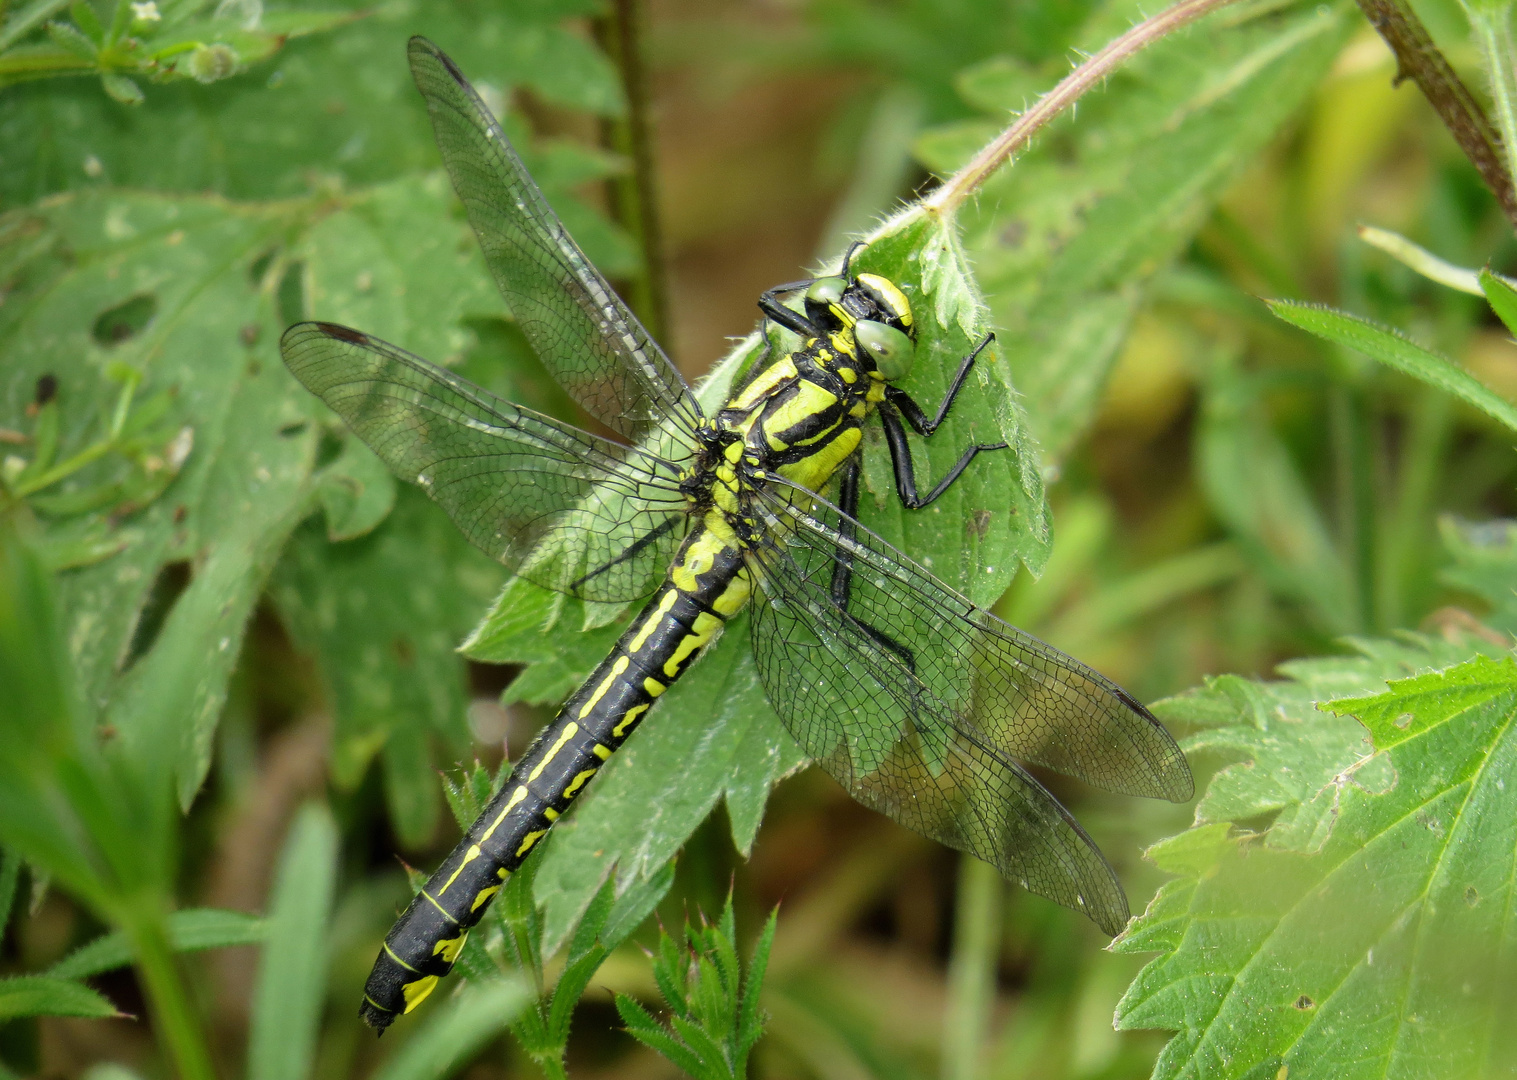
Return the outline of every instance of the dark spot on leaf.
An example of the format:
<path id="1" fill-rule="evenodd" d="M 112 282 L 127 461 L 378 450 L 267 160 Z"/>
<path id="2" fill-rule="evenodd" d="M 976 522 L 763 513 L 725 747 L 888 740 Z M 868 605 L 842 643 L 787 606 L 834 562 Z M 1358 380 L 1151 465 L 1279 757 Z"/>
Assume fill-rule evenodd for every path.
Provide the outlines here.
<path id="1" fill-rule="evenodd" d="M 308 428 L 308 423 L 303 421 L 286 424 L 278 429 L 281 437 L 289 438 L 294 437 L 304 432 Z"/>
<path id="2" fill-rule="evenodd" d="M 54 374 L 44 374 L 38 378 L 35 390 L 34 401 L 37 406 L 45 406 L 56 398 L 58 390 L 58 380 Z"/>
<path id="3" fill-rule="evenodd" d="M 297 262 L 289 265 L 285 270 L 276 292 L 276 307 L 281 321 L 285 324 L 299 322 L 305 318 L 306 302 L 304 287 L 304 263 Z"/>
<path id="4" fill-rule="evenodd" d="M 1025 222 L 1020 219 L 1014 219 L 1003 229 L 1000 238 L 1001 243 L 1006 247 L 1014 250 L 1021 247 L 1027 238 L 1028 228 Z"/>
<path id="5" fill-rule="evenodd" d="M 97 730 L 98 737 L 103 742 L 107 742 L 115 738 L 118 734 L 118 730 L 115 725 L 109 724 L 105 724 L 100 726 Z"/>
<path id="6" fill-rule="evenodd" d="M 1478 891 L 1474 886 L 1468 886 L 1464 892 L 1464 899 L 1467 905 L 1472 908 L 1478 905 L 1480 898 Z"/>
<path id="7" fill-rule="evenodd" d="M 157 300 L 153 295 L 143 294 L 131 298 L 106 310 L 96 317 L 92 327 L 92 336 L 97 343 L 108 347 L 117 345 L 141 333 L 157 312 Z"/>
<path id="8" fill-rule="evenodd" d="M 1294 1006 L 1297 1010 L 1305 1011 L 1314 1008 L 1316 1004 L 1311 997 L 1304 994 L 1295 1001 Z"/>
<path id="9" fill-rule="evenodd" d="M 255 287 L 260 287 L 277 253 L 277 249 L 271 249 L 256 258 L 251 265 L 249 271 L 250 280 Z"/>
<path id="10" fill-rule="evenodd" d="M 256 359 L 250 359 L 247 364 L 246 368 L 246 372 L 249 377 L 254 378 L 258 377 L 262 371 L 262 364 Z"/>
<path id="11" fill-rule="evenodd" d="M 163 564 L 158 572 L 137 617 L 130 644 L 122 665 L 122 672 L 130 670 L 155 644 L 173 608 L 192 580 L 192 565 L 186 559 Z"/>
<path id="12" fill-rule="evenodd" d="M 966 521 L 966 528 L 970 535 L 978 539 L 982 539 L 987 535 L 992 515 L 989 510 L 982 509 L 971 512 Z"/>
<path id="13" fill-rule="evenodd" d="M 342 453 L 344 446 L 343 439 L 332 430 L 323 429 L 317 449 L 316 462 L 316 468 L 324 467 L 337 459 Z"/>
<path id="14" fill-rule="evenodd" d="M 183 504 L 178 504 L 173 511 L 173 521 L 177 524 L 183 522 L 187 515 L 187 507 Z"/>
<path id="15" fill-rule="evenodd" d="M 399 663 L 405 666 L 410 666 L 414 661 L 415 653 L 414 648 L 407 638 L 398 636 L 392 641 L 392 648 Z"/>
<path id="16" fill-rule="evenodd" d="M 256 344 L 261 334 L 261 327 L 255 323 L 249 323 L 242 326 L 239 331 L 239 336 L 244 345 L 251 346 Z"/>

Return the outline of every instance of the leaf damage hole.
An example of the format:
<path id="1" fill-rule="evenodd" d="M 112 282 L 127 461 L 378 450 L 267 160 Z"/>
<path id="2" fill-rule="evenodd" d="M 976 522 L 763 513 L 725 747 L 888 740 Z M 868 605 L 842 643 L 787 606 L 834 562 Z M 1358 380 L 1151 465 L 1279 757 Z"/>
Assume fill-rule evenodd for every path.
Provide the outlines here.
<path id="1" fill-rule="evenodd" d="M 1477 906 L 1480 900 L 1480 895 L 1477 889 L 1472 885 L 1466 888 L 1463 895 L 1467 906 L 1473 908 Z"/>
<path id="2" fill-rule="evenodd" d="M 1414 718 L 1414 714 L 1406 712 L 1399 715 L 1393 722 L 1395 727 L 1402 730 L 1406 730 Z"/>
<path id="3" fill-rule="evenodd" d="M 114 347 L 140 334 L 157 314 L 158 304 L 156 297 L 150 294 L 139 294 L 105 310 L 97 316 L 92 326 L 91 335 L 98 344 L 107 347 Z"/>
<path id="4" fill-rule="evenodd" d="M 1302 994 L 1295 1001 L 1294 1006 L 1297 1010 L 1306 1011 L 1315 1008 L 1316 1003 L 1309 995 Z"/>
<path id="5" fill-rule="evenodd" d="M 159 637 L 172 610 L 191 582 L 193 575 L 192 564 L 187 560 L 175 560 L 160 567 L 138 616 L 122 668 L 123 672 L 129 671 L 139 660 L 151 650 Z"/>

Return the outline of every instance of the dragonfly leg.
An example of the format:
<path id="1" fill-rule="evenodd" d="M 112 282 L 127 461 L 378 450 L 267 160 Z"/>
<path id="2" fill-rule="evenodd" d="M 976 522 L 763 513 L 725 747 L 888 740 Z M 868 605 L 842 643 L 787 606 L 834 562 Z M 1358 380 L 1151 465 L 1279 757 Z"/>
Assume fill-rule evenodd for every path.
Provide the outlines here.
<path id="1" fill-rule="evenodd" d="M 925 496 L 919 495 L 914 467 L 902 420 L 924 438 L 932 435 L 943 422 L 979 355 L 995 336 L 988 333 L 971 353 L 963 359 L 934 417 L 929 419 L 917 403 L 904 391 L 896 387 L 887 387 L 885 401 L 881 402 L 878 409 L 891 455 L 897 490 L 903 505 L 911 509 L 920 509 L 932 503 L 952 485 L 980 452 L 1006 448 L 1007 443 L 975 444 L 967 448 L 945 477 Z"/>
<path id="2" fill-rule="evenodd" d="M 681 522 L 681 516 L 670 516 L 661 524 L 628 546 L 621 554 L 571 582 L 566 591 L 571 596 L 581 598 L 580 588 L 592 579 L 641 554 L 644 550 L 675 529 Z"/>
<path id="3" fill-rule="evenodd" d="M 814 279 L 806 279 L 776 286 L 764 292 L 758 301 L 758 305 L 765 317 L 779 325 L 799 335 L 804 339 L 821 336 L 821 331 L 816 327 L 803 315 L 785 306 L 780 299 L 781 295 L 807 289 L 813 284 Z"/>
<path id="4" fill-rule="evenodd" d="M 830 590 L 833 601 L 844 615 L 882 648 L 894 654 L 911 673 L 915 675 L 915 656 L 911 649 L 878 629 L 860 620 L 849 611 L 853 568 L 853 550 L 858 528 L 857 515 L 859 498 L 860 458 L 856 453 L 841 467 L 839 480 L 838 505 L 843 512 L 838 523 L 838 532 L 845 542 L 836 549 Z"/>
<path id="5" fill-rule="evenodd" d="M 930 437 L 943 422 L 980 354 L 995 338 L 994 333 L 987 333 L 975 348 L 963 358 L 935 415 L 930 421 L 923 410 L 904 390 L 893 386 L 887 387 L 886 396 L 900 411 L 912 428 L 922 437 Z"/>

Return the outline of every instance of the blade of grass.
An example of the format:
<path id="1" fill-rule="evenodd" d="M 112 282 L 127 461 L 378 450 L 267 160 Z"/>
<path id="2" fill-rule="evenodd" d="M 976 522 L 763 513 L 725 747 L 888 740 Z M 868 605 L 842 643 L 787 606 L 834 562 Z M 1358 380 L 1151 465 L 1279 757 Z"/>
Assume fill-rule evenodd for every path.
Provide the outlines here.
<path id="1" fill-rule="evenodd" d="M 1517 431 L 1517 409 L 1449 359 L 1423 347 L 1396 331 L 1359 317 L 1325 307 L 1286 301 L 1267 301 L 1271 310 L 1283 320 L 1326 340 L 1351 348 L 1430 385 L 1449 393 L 1500 422 L 1513 431 Z"/>
<path id="2" fill-rule="evenodd" d="M 270 906 L 267 939 L 261 956 L 252 1017 L 248 1055 L 248 1080 L 303 1080 L 310 1072 L 323 1003 L 327 962 L 327 927 L 333 892 L 338 842 L 336 826 L 325 807 L 310 803 L 297 815 L 282 855 Z"/>

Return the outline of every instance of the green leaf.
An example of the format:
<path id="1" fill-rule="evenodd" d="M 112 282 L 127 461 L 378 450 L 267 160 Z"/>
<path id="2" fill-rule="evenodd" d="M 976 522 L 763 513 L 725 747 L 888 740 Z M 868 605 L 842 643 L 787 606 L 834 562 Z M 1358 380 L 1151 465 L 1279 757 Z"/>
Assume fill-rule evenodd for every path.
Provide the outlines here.
<path id="1" fill-rule="evenodd" d="M 216 909 L 185 909 L 171 914 L 166 919 L 170 945 L 177 953 L 256 944 L 264 941 L 266 924 L 264 919 L 240 912 Z M 124 933 L 118 931 L 98 938 L 78 948 L 48 969 L 47 975 L 62 978 L 82 978 L 129 965 L 133 959 L 130 941 Z"/>
<path id="2" fill-rule="evenodd" d="M 185 78 L 151 87 L 148 108 L 126 112 L 87 80 L 58 80 L 10 88 L 0 119 L 0 206 L 22 205 L 54 192 L 94 187 L 101 177 L 118 186 L 162 191 L 215 192 L 239 199 L 275 199 L 306 195 L 314 177 L 336 176 L 342 189 L 353 190 L 438 167 L 430 125 L 405 63 L 406 39 L 419 32 L 440 43 L 475 82 L 507 101 L 518 86 L 553 104 L 611 115 L 621 108 L 620 80 L 603 55 L 579 33 L 562 25 L 568 4 L 544 3 L 472 7 L 444 4 L 377 6 L 360 19 L 318 36 L 292 37 L 269 64 L 250 74 L 205 86 Z M 354 17 L 352 12 L 267 11 L 258 31 L 246 35 L 237 24 L 190 24 L 183 34 L 162 32 L 151 44 L 156 53 L 175 47 L 176 41 L 229 44 L 244 67 L 266 56 L 280 33 L 312 31 Z M 572 194 L 573 183 L 548 188 L 550 198 L 586 205 Z M 597 261 L 604 253 L 586 246 Z M 88 62 L 63 54 L 77 66 Z"/>
<path id="3" fill-rule="evenodd" d="M 453 1073 L 500 1032 L 528 1003 L 530 995 L 522 980 L 511 978 L 483 984 L 468 984 L 440 1009 L 433 1009 L 423 1025 L 375 1075 L 375 1080 L 438 1080 Z"/>
<path id="4" fill-rule="evenodd" d="M 1278 317 L 1319 337 L 1362 353 L 1420 381 L 1451 394 L 1517 432 L 1517 407 L 1504 400 L 1452 361 L 1417 344 L 1397 331 L 1354 315 L 1321 306 L 1285 301 L 1268 301 L 1270 308 Z"/>
<path id="5" fill-rule="evenodd" d="M 1482 269 L 1479 274 L 1479 285 L 1492 308 L 1510 333 L 1517 334 L 1517 290 L 1505 279 L 1491 272 L 1488 267 Z"/>
<path id="6" fill-rule="evenodd" d="M 315 655 L 337 721 L 332 758 L 334 779 L 345 789 L 357 786 L 375 752 L 385 754 L 390 809 L 399 834 L 407 845 L 424 844 L 436 824 L 438 804 L 431 736 L 436 735 L 445 761 L 462 755 L 468 747 L 466 671 L 453 648 L 505 576 L 502 570 L 463 540 L 442 512 L 412 487 L 396 492 L 395 509 L 383 523 L 361 538 L 333 544 L 316 522 L 298 530 L 271 582 L 270 592 L 298 647 Z"/>
<path id="7" fill-rule="evenodd" d="M 0 980 L 0 1021 L 29 1016 L 63 1016 L 100 1018 L 122 1016 L 105 997 L 81 983 L 49 976 L 24 976 Z"/>
<path id="8" fill-rule="evenodd" d="M 338 458 L 322 470 L 317 479 L 317 495 L 325 515 L 327 538 L 333 542 L 355 539 L 373 530 L 393 509 L 396 497 L 396 482 L 388 469 L 369 448 L 357 439 L 347 438 Z"/>
<path id="9" fill-rule="evenodd" d="M 261 955 L 250 1026 L 247 1075 L 250 1080 L 301 1080 L 310 1074 L 324 1004 L 328 956 L 327 931 L 337 870 L 338 838 L 336 825 L 326 807 L 309 803 L 297 814 L 281 857 L 273 888 L 266 939 Z"/>
<path id="10" fill-rule="evenodd" d="M 1160 1056 L 1154 1076 L 1389 1078 L 1500 1075 L 1517 1054 L 1517 1039 L 1507 1021 L 1517 987 L 1517 956 L 1510 937 L 1511 882 L 1517 874 L 1517 790 L 1507 790 L 1517 756 L 1517 665 L 1477 636 L 1463 642 L 1414 639 L 1358 643 L 1363 655 L 1293 662 L 1284 683 L 1220 681 L 1161 706 L 1166 718 L 1207 725 L 1213 745 L 1248 758 L 1218 774 L 1199 809 L 1197 828 L 1154 849 L 1155 860 L 1180 878 L 1167 884 L 1115 945 L 1119 952 L 1163 951 L 1138 977 L 1118 1008 L 1119 1028 L 1162 1027 L 1178 1032 Z M 1315 703 L 1358 711 L 1377 735 L 1374 755 L 1348 718 L 1325 717 Z M 1273 825 L 1260 825 L 1259 809 L 1287 803 Z M 1300 827 L 1311 800 L 1320 803 L 1313 830 Z M 1472 645 L 1498 654 L 1471 658 Z"/>
<path id="11" fill-rule="evenodd" d="M 1063 120 L 988 184 L 959 217 L 1010 366 L 1042 453 L 1051 464 L 1066 458 L 1090 423 L 1147 282 L 1185 247 L 1217 199 L 1311 96 L 1360 22 L 1350 8 L 1306 4 L 1219 15 L 1166 38 L 1127 62 L 1102 91 L 1082 98 L 1077 115 Z M 1011 113 L 1026 108 L 1026 81 L 1006 78 L 997 97 L 995 71 L 973 69 L 965 75 L 969 100 L 993 113 L 993 123 L 963 138 L 951 131 L 923 136 L 917 154 L 934 171 L 943 175 L 962 164 Z M 1091 54 L 1128 26 L 1132 8 L 1102 5 L 1073 38 L 1050 50 Z M 1050 89 L 1058 75 L 1049 72 L 1039 89 Z"/>
<path id="12" fill-rule="evenodd" d="M 1387 750 L 1405 741 L 1425 735 L 1429 731 L 1492 699 L 1517 690 L 1517 663 L 1508 655 L 1500 658 L 1477 656 L 1463 664 L 1426 674 L 1389 682 L 1390 691 L 1379 695 L 1337 699 L 1326 703 L 1322 708 L 1342 715 L 1352 715 L 1369 728 L 1377 750 Z"/>

